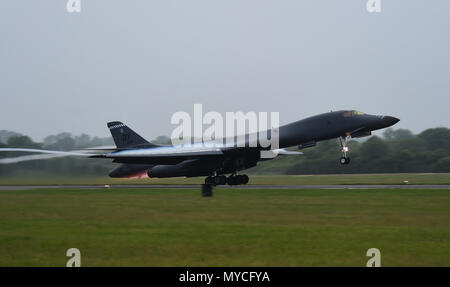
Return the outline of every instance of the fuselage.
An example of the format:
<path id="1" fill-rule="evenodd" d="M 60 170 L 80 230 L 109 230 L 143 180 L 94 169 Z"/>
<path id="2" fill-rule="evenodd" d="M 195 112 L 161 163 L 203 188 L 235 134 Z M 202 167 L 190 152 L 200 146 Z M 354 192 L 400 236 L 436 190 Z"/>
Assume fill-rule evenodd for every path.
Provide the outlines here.
<path id="1" fill-rule="evenodd" d="M 251 135 L 247 134 L 244 138 L 245 143 L 239 142 L 235 139 L 230 141 L 225 139 L 220 142 L 210 142 L 179 146 L 168 146 L 150 147 L 140 146 L 122 151 L 113 152 L 105 157 L 113 158 L 116 163 L 124 163 L 109 174 L 113 177 L 125 177 L 137 174 L 142 174 L 142 170 L 148 170 L 148 176 L 154 177 L 197 176 L 232 173 L 255 166 L 257 162 L 264 159 L 260 155 L 262 150 L 272 149 L 261 145 L 258 140 L 255 146 L 250 144 Z M 310 117 L 282 126 L 278 130 L 278 148 L 284 148 L 304 145 L 338 137 L 360 137 L 370 135 L 372 131 L 388 127 L 400 121 L 396 117 L 371 115 L 352 110 L 344 110 L 325 113 Z M 202 157 L 196 156 L 196 152 L 202 153 Z M 275 131 L 268 131 L 269 135 Z"/>
<path id="2" fill-rule="evenodd" d="M 303 119 L 283 126 L 279 128 L 279 146 L 283 148 L 299 145 L 310 142 L 317 142 L 343 136 L 350 136 L 357 133 L 360 134 L 364 132 L 370 133 L 372 131 L 388 127 L 398 122 L 399 119 L 389 116 L 385 116 L 371 115 L 352 110 L 337 111 L 321 114 Z"/>

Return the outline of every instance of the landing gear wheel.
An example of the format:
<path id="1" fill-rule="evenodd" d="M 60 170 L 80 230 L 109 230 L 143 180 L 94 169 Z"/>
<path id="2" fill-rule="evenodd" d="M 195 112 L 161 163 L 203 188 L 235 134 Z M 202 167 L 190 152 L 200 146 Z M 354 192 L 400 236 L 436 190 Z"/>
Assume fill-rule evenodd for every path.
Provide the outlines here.
<path id="1" fill-rule="evenodd" d="M 209 176 L 205 178 L 205 185 L 211 185 L 215 183 L 214 177 L 210 176 Z"/>
<path id="2" fill-rule="evenodd" d="M 345 165 L 349 164 L 350 162 L 350 158 L 348 157 L 341 157 L 340 160 L 340 164 Z"/>
<path id="3" fill-rule="evenodd" d="M 236 176 L 232 175 L 228 177 L 227 180 L 227 184 L 230 185 L 235 185 L 237 184 L 237 180 Z"/>
<path id="4" fill-rule="evenodd" d="M 249 181 L 249 177 L 246 175 L 232 175 L 227 178 L 227 184 L 230 185 L 236 185 L 247 184 Z"/>
<path id="5" fill-rule="evenodd" d="M 213 185 L 209 184 L 202 184 L 201 188 L 202 192 L 202 196 L 205 197 L 212 197 L 213 195 Z"/>
<path id="6" fill-rule="evenodd" d="M 243 175 L 243 184 L 247 184 L 249 181 L 249 177 L 247 175 Z"/>
<path id="7" fill-rule="evenodd" d="M 349 150 L 347 146 L 347 142 L 350 137 L 348 136 L 344 136 L 346 137 L 341 136 L 340 138 L 339 136 L 339 141 L 342 153 L 342 157 L 340 159 L 340 164 L 345 165 L 349 164 L 350 163 L 350 159 L 347 155 L 347 154 Z"/>
<path id="8" fill-rule="evenodd" d="M 220 176 L 216 176 L 214 179 L 216 185 L 225 185 L 227 181 L 226 177 L 222 175 Z"/>
<path id="9" fill-rule="evenodd" d="M 210 184 L 215 186 L 218 185 L 225 185 L 227 182 L 227 178 L 223 175 L 219 175 L 221 176 L 209 176 L 205 178 L 205 184 Z"/>

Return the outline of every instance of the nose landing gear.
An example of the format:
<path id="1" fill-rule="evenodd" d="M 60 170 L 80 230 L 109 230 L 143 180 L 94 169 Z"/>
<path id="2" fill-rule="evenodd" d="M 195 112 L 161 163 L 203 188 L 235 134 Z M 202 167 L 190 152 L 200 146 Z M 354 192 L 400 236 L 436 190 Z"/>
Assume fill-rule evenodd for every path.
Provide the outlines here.
<path id="1" fill-rule="evenodd" d="M 347 146 L 347 142 L 350 137 L 348 136 L 344 136 L 346 137 L 341 136 L 340 138 L 339 136 L 339 140 L 342 153 L 342 157 L 340 159 L 340 164 L 345 165 L 349 164 L 350 163 L 350 159 L 347 155 L 349 149 Z"/>

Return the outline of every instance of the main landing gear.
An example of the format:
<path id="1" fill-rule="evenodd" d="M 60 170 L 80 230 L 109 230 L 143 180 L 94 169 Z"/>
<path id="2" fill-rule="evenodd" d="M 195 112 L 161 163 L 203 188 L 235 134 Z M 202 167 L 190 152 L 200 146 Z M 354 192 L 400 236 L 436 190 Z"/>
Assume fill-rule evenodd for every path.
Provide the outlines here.
<path id="1" fill-rule="evenodd" d="M 349 150 L 347 146 L 347 142 L 350 137 L 349 136 L 341 137 L 343 136 L 339 137 L 339 140 L 342 153 L 342 157 L 340 159 L 340 164 L 345 165 L 346 165 L 350 163 L 350 159 L 347 155 L 347 154 Z"/>
<path id="2" fill-rule="evenodd" d="M 205 184 L 208 184 L 216 186 L 217 185 L 223 185 L 227 184 L 230 185 L 234 185 L 247 184 L 249 181 L 249 177 L 246 175 L 239 175 L 233 174 L 228 177 L 224 176 L 225 175 L 215 176 L 208 176 L 205 180 Z"/>
<path id="3" fill-rule="evenodd" d="M 227 178 L 227 184 L 230 185 L 237 185 L 246 184 L 249 182 L 249 178 L 248 176 L 244 174 L 245 175 L 232 175 Z"/>
<path id="4" fill-rule="evenodd" d="M 246 175 L 239 175 L 233 174 L 228 177 L 224 176 L 225 175 L 213 176 L 208 176 L 205 180 L 205 184 L 202 184 L 202 196 L 205 197 L 212 197 L 213 195 L 213 187 L 219 185 L 223 185 L 227 184 L 230 185 L 234 185 L 247 184 L 249 181 L 249 177 Z"/>

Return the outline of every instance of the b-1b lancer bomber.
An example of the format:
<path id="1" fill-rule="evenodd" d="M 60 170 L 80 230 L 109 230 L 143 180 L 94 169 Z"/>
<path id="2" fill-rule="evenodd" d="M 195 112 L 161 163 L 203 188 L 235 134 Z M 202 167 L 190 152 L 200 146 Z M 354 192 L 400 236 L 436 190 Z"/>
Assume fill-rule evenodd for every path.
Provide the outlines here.
<path id="1" fill-rule="evenodd" d="M 107 124 L 116 145 L 113 149 L 102 149 L 105 153 L 89 154 L 67 152 L 67 155 L 84 156 L 95 158 L 111 159 L 120 165 L 109 173 L 109 177 L 133 177 L 147 174 L 151 178 L 184 177 L 194 177 L 205 176 L 205 182 L 202 186 L 202 196 L 212 196 L 213 186 L 222 185 L 238 185 L 248 183 L 249 179 L 247 175 L 237 173 L 255 166 L 260 160 L 271 160 L 261 156 L 261 152 L 272 149 L 258 145 L 254 146 L 230 145 L 221 145 L 204 143 L 187 145 L 172 145 L 166 146 L 150 143 L 121 122 L 115 121 Z M 344 110 L 325 113 L 310 117 L 279 127 L 278 132 L 278 146 L 274 153 L 282 155 L 302 154 L 298 152 L 285 150 L 285 148 L 296 146 L 300 149 L 315 146 L 317 142 L 335 138 L 339 140 L 342 155 L 339 160 L 341 164 L 345 165 L 350 163 L 349 151 L 347 145 L 348 139 L 369 136 L 372 131 L 389 127 L 397 123 L 400 119 L 390 116 L 372 115 L 353 110 Z M 52 151 L 25 149 L 0 149 L 0 151 L 23 151 L 49 153 L 57 153 Z"/>

